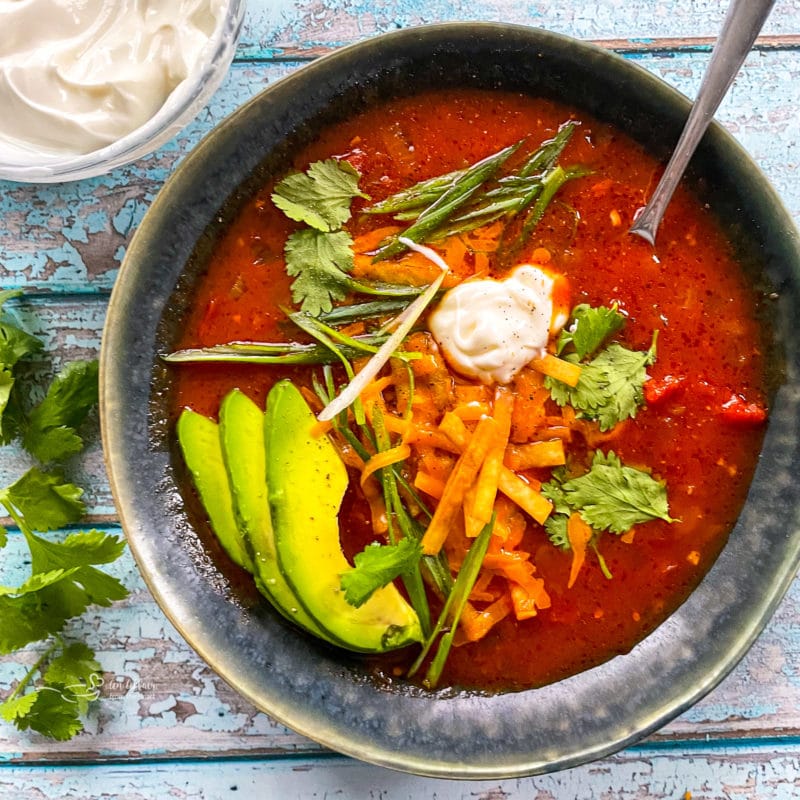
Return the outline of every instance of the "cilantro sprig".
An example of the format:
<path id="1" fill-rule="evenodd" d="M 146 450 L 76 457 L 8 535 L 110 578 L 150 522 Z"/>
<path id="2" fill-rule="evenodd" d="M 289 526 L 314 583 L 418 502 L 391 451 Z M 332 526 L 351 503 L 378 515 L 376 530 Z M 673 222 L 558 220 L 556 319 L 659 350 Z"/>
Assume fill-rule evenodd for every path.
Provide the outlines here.
<path id="1" fill-rule="evenodd" d="M 345 593 L 345 598 L 349 604 L 358 607 L 368 600 L 374 592 L 390 583 L 395 579 L 416 569 L 422 555 L 421 545 L 418 540 L 411 538 L 402 538 L 395 544 L 381 544 L 376 541 L 354 556 L 354 567 L 341 575 L 341 586 Z"/>
<path id="2" fill-rule="evenodd" d="M 601 431 L 607 431 L 626 419 L 635 417 L 644 400 L 643 388 L 648 376 L 645 368 L 655 362 L 658 331 L 654 331 L 650 348 L 646 351 L 633 351 L 617 343 L 612 343 L 601 349 L 603 343 L 623 327 L 625 319 L 615 306 L 611 308 L 580 305 L 573 310 L 572 321 L 562 333 L 557 346 L 559 353 L 569 349 L 562 357 L 566 360 L 582 366 L 581 376 L 576 386 L 572 387 L 554 378 L 545 377 L 545 385 L 549 390 L 554 401 L 560 406 L 571 405 L 582 417 L 597 421 Z"/>
<path id="3" fill-rule="evenodd" d="M 670 517 L 665 485 L 646 471 L 624 465 L 619 457 L 610 449 L 606 455 L 598 449 L 594 454 L 590 470 L 583 475 L 562 481 L 562 475 L 543 485 L 542 491 L 554 504 L 558 513 L 565 507 L 579 512 L 586 523 L 599 531 L 607 530 L 616 534 L 624 534 L 637 524 L 659 519 L 669 522 L 675 521 Z"/>
<path id="4" fill-rule="evenodd" d="M 331 309 L 333 301 L 343 299 L 349 290 L 349 274 L 353 268 L 354 260 L 351 236 L 340 228 L 351 218 L 350 205 L 355 197 L 367 197 L 358 188 L 359 173 L 346 161 L 329 159 L 310 164 L 305 173 L 292 173 L 276 184 L 272 197 L 273 203 L 289 218 L 309 226 L 290 234 L 285 245 L 286 268 L 288 275 L 295 278 L 291 288 L 293 301 L 300 304 L 301 310 L 314 316 Z"/>
<path id="5" fill-rule="evenodd" d="M 67 643 L 58 635 L 51 645 L 37 660 L 6 701 L 0 705 L 0 717 L 21 730 L 31 729 L 60 741 L 67 740 L 83 729 L 82 716 L 86 714 L 90 702 L 97 699 L 102 681 L 101 667 L 90 648 L 81 642 Z M 42 679 L 37 687 L 25 692 L 38 672 L 42 672 Z"/>
<path id="6" fill-rule="evenodd" d="M 20 361 L 36 354 L 43 350 L 41 341 L 7 320 L 0 318 L 0 445 L 9 443 L 19 432 L 23 418 L 17 380 L 16 368 Z M 21 290 L 0 290 L 0 314 L 6 301 L 21 295 Z"/>
<path id="7" fill-rule="evenodd" d="M 98 399 L 98 361 L 71 362 L 54 378 L 43 400 L 29 412 L 22 439 L 23 446 L 42 463 L 61 461 L 80 452 L 85 444 L 77 431 Z"/>
<path id="8" fill-rule="evenodd" d="M 18 586 L 0 586 L 0 654 L 7 654 L 34 642 L 45 641 L 45 647 L 38 659 L 0 706 L 0 718 L 22 730 L 31 729 L 61 741 L 83 729 L 82 717 L 97 694 L 101 679 L 100 666 L 89 646 L 79 642 L 66 643 L 60 634 L 68 620 L 82 614 L 91 604 L 106 606 L 128 594 L 121 582 L 97 568 L 118 559 L 125 543 L 115 535 L 93 530 L 71 533 L 58 542 L 40 534 L 77 524 L 85 512 L 81 488 L 68 481 L 60 469 L 33 466 L 12 484 L 0 489 L 0 507 L 23 535 L 30 554 L 30 575 Z M 0 321 L 0 429 L 3 445 L 18 438 L 22 446 L 45 466 L 77 454 L 85 444 L 78 430 L 97 401 L 97 361 L 69 363 L 52 381 L 42 401 L 28 408 L 25 401 L 30 388 L 24 380 L 23 362 L 43 351 L 41 342 L 4 317 Z M 0 292 L 0 312 L 4 303 L 21 292 Z M 0 549 L 8 544 L 8 532 L 0 525 Z"/>
<path id="9" fill-rule="evenodd" d="M 301 306 L 301 310 L 313 316 L 332 309 L 334 301 L 344 299 L 351 289 L 349 274 L 354 267 L 353 240 L 346 231 L 324 232 L 311 228 L 294 232 L 288 237 L 285 248 L 287 274 L 295 279 L 291 287 L 293 301 Z"/>
<path id="10" fill-rule="evenodd" d="M 648 472 L 624 464 L 612 449 L 605 453 L 598 450 L 594 453 L 590 469 L 582 475 L 569 477 L 565 468 L 554 471 L 551 480 L 542 485 L 541 491 L 553 504 L 553 512 L 545 523 L 545 529 L 552 544 L 564 550 L 570 549 L 567 527 L 568 517 L 576 511 L 595 532 L 594 545 L 599 534 L 606 531 L 619 535 L 626 533 L 636 525 L 659 519 L 670 523 L 676 521 L 670 516 L 666 487 L 664 483 L 656 479 Z"/>
<path id="11" fill-rule="evenodd" d="M 290 234 L 284 249 L 287 274 L 295 279 L 291 286 L 292 299 L 303 312 L 315 317 L 332 310 L 334 301 L 343 300 L 349 292 L 388 297 L 412 297 L 420 293 L 420 288 L 358 281 L 350 275 L 354 267 L 353 240 L 342 226 L 351 218 L 351 203 L 357 197 L 369 199 L 358 187 L 359 173 L 348 161 L 328 159 L 310 164 L 305 173 L 292 173 L 277 184 L 272 195 L 273 203 L 288 217 L 307 226 Z"/>

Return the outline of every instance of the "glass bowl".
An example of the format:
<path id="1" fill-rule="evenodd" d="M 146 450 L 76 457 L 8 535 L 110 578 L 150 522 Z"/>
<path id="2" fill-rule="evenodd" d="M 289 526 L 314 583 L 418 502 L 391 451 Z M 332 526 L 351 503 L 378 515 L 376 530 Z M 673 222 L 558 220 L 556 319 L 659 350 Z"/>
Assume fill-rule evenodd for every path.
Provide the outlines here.
<path id="1" fill-rule="evenodd" d="M 194 118 L 205 105 L 224 79 L 234 56 L 245 10 L 245 0 L 230 0 L 223 18 L 205 48 L 200 67 L 177 85 L 160 109 L 148 121 L 114 143 L 88 153 L 72 155 L 42 153 L 39 163 L 20 160 L 0 161 L 0 179 L 20 182 L 51 183 L 83 179 L 99 175 L 149 154 L 171 139 Z"/>

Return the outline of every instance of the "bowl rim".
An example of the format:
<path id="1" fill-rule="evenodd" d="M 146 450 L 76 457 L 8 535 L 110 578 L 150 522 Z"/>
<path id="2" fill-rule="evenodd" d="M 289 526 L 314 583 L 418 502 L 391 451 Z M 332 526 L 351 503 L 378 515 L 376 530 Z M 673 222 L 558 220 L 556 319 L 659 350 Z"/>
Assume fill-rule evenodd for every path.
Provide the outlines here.
<path id="1" fill-rule="evenodd" d="M 348 704 L 364 702 L 363 688 L 341 689 L 336 701 L 344 721 L 328 718 L 320 710 L 319 687 L 300 676 L 291 687 L 297 697 L 307 697 L 309 706 L 298 709 L 290 698 L 265 690 L 259 677 L 243 674 L 232 651 L 219 652 L 219 636 L 230 636 L 231 649 L 265 623 L 250 609 L 236 609 L 242 620 L 240 633 L 223 632 L 199 617 L 196 609 L 180 588 L 152 540 L 157 528 L 136 502 L 141 477 L 124 457 L 134 431 L 149 422 L 146 412 L 127 409 L 126 390 L 133 390 L 129 363 L 145 340 L 126 341 L 126 337 L 143 335 L 133 298 L 147 282 L 142 265 L 151 273 L 157 267 L 144 256 L 158 234 L 157 219 L 173 210 L 188 171 L 208 162 L 221 140 L 232 136 L 239 121 L 270 103 L 276 94 L 289 95 L 315 80 L 324 82 L 328 74 L 354 56 L 416 45 L 484 37 L 498 42 L 507 36 L 540 46 L 573 48 L 584 58 L 624 73 L 686 115 L 690 101 L 653 74 L 593 44 L 539 29 L 501 23 L 444 23 L 395 31 L 341 48 L 287 75 L 239 108 L 191 151 L 160 192 L 130 244 L 110 300 L 100 355 L 100 410 L 104 457 L 121 524 L 145 582 L 169 620 L 205 661 L 238 692 L 277 721 L 323 745 L 366 762 L 421 775 L 475 780 L 520 777 L 568 768 L 609 755 L 636 742 L 681 713 L 717 685 L 733 669 L 760 632 L 792 582 L 800 559 L 800 510 L 787 511 L 783 560 L 770 563 L 769 586 L 746 612 L 737 605 L 725 637 L 709 636 L 701 643 L 715 653 L 713 658 L 686 645 L 698 632 L 689 630 L 685 610 L 711 598 L 710 580 L 734 557 L 730 541 L 708 574 L 682 607 L 628 654 L 549 687 L 495 697 L 472 696 L 463 703 L 438 693 L 433 701 L 440 706 L 425 719 L 447 725 L 451 740 L 471 729 L 456 718 L 468 704 L 480 714 L 490 711 L 493 721 L 507 734 L 497 716 L 523 703 L 529 723 L 537 718 L 536 697 L 561 703 L 558 714 L 576 713 L 587 729 L 573 747 L 559 750 L 540 743 L 526 751 L 518 741 L 512 757 L 492 749 L 471 757 L 459 752 L 444 758 L 430 740 L 421 741 L 412 753 L 391 747 L 384 722 L 370 716 L 356 731 Z M 797 466 L 797 421 L 800 402 L 794 357 L 788 365 L 793 383 L 778 390 L 778 413 L 770 424 L 763 448 L 779 448 L 784 426 L 790 431 L 789 463 L 774 469 L 760 461 L 753 482 L 760 492 L 784 491 L 783 474 Z M 776 193 L 746 153 L 723 128 L 714 122 L 708 134 L 755 184 L 763 200 L 777 213 L 776 227 L 784 234 L 785 255 L 800 264 L 800 240 L 793 222 Z M 635 710 L 620 717 L 613 708 L 599 710 L 588 720 L 566 695 L 585 696 L 586 676 L 600 673 L 627 687 Z M 652 684 L 628 687 L 624 659 L 645 658 L 655 663 L 672 646 L 676 663 L 665 675 L 679 674 L 680 686 Z M 206 585 L 201 576 L 188 588 L 201 591 L 221 614 L 230 602 L 218 586 Z M 403 713 L 421 709 L 415 695 L 398 693 L 405 701 L 393 701 Z M 314 643 L 296 644 L 303 657 L 325 660 Z M 284 670 L 290 666 L 281 653 L 272 653 L 263 664 Z M 758 520 L 741 517 L 730 537 L 744 527 L 762 524 Z M 181 504 L 168 486 L 166 505 Z M 723 592 L 737 591 L 737 587 L 724 584 Z M 648 689 L 659 697 L 643 697 Z M 323 674 L 335 681 L 335 671 Z"/>

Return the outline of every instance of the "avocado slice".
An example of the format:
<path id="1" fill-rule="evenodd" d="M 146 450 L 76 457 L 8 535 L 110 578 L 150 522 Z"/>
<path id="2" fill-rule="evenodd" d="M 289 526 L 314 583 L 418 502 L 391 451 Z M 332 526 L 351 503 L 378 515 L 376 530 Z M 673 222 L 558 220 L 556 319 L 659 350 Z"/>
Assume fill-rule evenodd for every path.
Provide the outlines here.
<path id="1" fill-rule="evenodd" d="M 219 418 L 219 432 L 224 463 L 231 490 L 235 518 L 253 559 L 253 573 L 259 590 L 284 617 L 304 628 L 313 635 L 338 644 L 322 630 L 303 608 L 279 569 L 267 494 L 266 469 L 266 452 L 264 440 L 264 414 L 250 398 L 238 389 L 234 389 L 225 396 L 220 407 Z"/>
<path id="2" fill-rule="evenodd" d="M 350 567 L 340 546 L 338 513 L 348 481 L 345 467 L 327 435 L 312 435 L 315 418 L 299 390 L 288 379 L 275 384 L 268 397 L 265 418 L 265 437 L 267 453 L 267 483 L 276 550 L 281 571 L 297 597 L 319 626 L 349 649 L 364 652 L 383 652 L 423 640 L 418 616 L 392 583 L 375 592 L 366 603 L 356 608 L 347 603 L 340 586 L 340 575 Z"/>
<path id="3" fill-rule="evenodd" d="M 177 433 L 183 456 L 210 521 L 213 530 L 223 548 L 235 563 L 252 573 L 253 563 L 235 518 L 231 493 L 222 453 L 218 425 L 212 420 L 187 408 L 182 411 L 177 424 Z"/>

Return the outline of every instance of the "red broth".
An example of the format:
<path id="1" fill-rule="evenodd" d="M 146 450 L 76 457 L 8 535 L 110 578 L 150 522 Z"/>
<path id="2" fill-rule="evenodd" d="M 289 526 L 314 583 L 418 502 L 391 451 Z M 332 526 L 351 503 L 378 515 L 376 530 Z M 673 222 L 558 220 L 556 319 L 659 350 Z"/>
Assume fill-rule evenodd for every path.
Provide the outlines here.
<path id="1" fill-rule="evenodd" d="M 659 331 L 657 361 L 648 370 L 655 391 L 677 378 L 681 384 L 638 412 L 609 446 L 628 464 L 646 467 L 666 483 L 673 524 L 656 521 L 637 526 L 632 541 L 604 532 L 598 544 L 613 578 L 606 577 L 590 551 L 574 586 L 566 588 L 572 557 L 550 544 L 541 526 L 529 520 L 522 548 L 530 553 L 551 600 L 551 607 L 520 623 L 509 614 L 483 640 L 452 649 L 442 683 L 460 687 L 501 690 L 541 685 L 581 671 L 630 649 L 684 601 L 717 557 L 742 506 L 760 445 L 763 427 L 729 412 L 731 407 L 763 402 L 764 367 L 756 297 L 710 213 L 689 192 L 679 190 L 666 215 L 655 250 L 627 232 L 635 210 L 644 204 L 659 175 L 660 165 L 618 130 L 554 103 L 509 93 L 466 90 L 430 93 L 382 104 L 328 130 L 295 158 L 295 169 L 332 156 L 347 158 L 361 173 L 360 187 L 375 201 L 423 179 L 464 167 L 528 135 L 535 143 L 551 137 L 567 118 L 582 123 L 559 161 L 590 166 L 593 174 L 566 185 L 539 225 L 520 262 L 538 247 L 550 252 L 550 268 L 568 277 L 572 304 L 618 305 L 629 319 L 620 339 L 631 349 L 647 350 L 654 328 Z M 284 271 L 283 246 L 294 225 L 270 201 L 271 186 L 266 186 L 248 202 L 218 242 L 199 285 L 179 346 L 197 347 L 237 340 L 277 341 L 295 337 L 280 308 L 291 305 L 290 282 Z M 213 417 L 226 391 L 238 386 L 262 405 L 272 383 L 286 376 L 308 386 L 308 368 L 185 365 L 175 369 L 175 414 L 185 405 Z M 340 516 L 343 547 L 351 555 L 372 539 L 368 509 L 359 491 L 349 491 Z M 374 660 L 376 675 L 401 675 L 415 653 L 401 653 Z M 355 215 L 347 227 L 354 236 L 386 222 Z"/>

